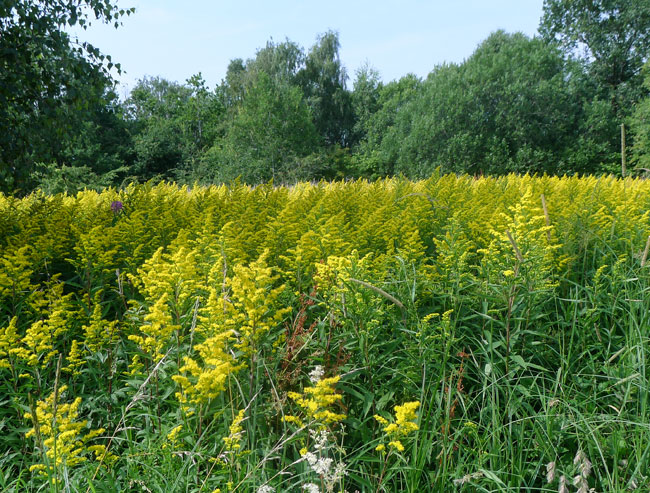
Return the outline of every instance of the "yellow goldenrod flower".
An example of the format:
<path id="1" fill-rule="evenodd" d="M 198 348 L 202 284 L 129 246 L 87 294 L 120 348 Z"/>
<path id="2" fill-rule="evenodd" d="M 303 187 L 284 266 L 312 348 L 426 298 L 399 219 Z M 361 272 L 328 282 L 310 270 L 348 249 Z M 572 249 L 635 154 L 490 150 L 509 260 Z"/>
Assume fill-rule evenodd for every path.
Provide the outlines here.
<path id="1" fill-rule="evenodd" d="M 82 373 L 78 370 L 85 364 L 85 360 L 81 357 L 83 356 L 79 347 L 79 343 L 76 339 L 72 341 L 70 350 L 66 358 L 67 365 L 61 369 L 64 372 L 69 373 L 73 376 L 77 376 Z"/>
<path id="2" fill-rule="evenodd" d="M 300 427 L 304 426 L 304 424 L 302 420 L 298 417 L 293 415 L 285 415 L 282 420 L 288 423 L 293 423 Z"/>
<path id="3" fill-rule="evenodd" d="M 334 377 L 321 379 L 312 387 L 307 387 L 303 389 L 303 393 L 289 392 L 288 397 L 295 401 L 306 413 L 309 417 L 325 424 L 335 423 L 346 418 L 344 414 L 335 413 L 326 408 L 342 399 L 342 395 L 335 392 L 334 385 L 339 381 L 340 377 L 336 376 Z"/>
<path id="4" fill-rule="evenodd" d="M 163 444 L 162 448 L 167 449 L 172 448 L 170 449 L 176 450 L 180 446 L 180 442 L 179 435 L 183 428 L 183 424 L 182 424 L 175 427 L 167 433 L 167 437 L 168 443 Z"/>
<path id="5" fill-rule="evenodd" d="M 402 443 L 398 440 L 396 440 L 389 442 L 389 446 L 394 448 L 398 451 L 402 453 L 405 449 Z"/>
<path id="6" fill-rule="evenodd" d="M 105 463 L 111 463 L 117 458 L 108 453 L 104 445 L 88 445 L 89 442 L 105 432 L 103 428 L 91 430 L 86 433 L 84 431 L 87 425 L 87 420 L 77 421 L 78 414 L 82 400 L 79 396 L 72 403 L 54 402 L 55 396 L 54 391 L 46 400 L 37 402 L 35 409 L 35 414 L 26 413 L 25 418 L 31 420 L 34 425 L 26 434 L 26 438 L 35 437 L 37 433 L 44 447 L 44 451 L 48 459 L 48 464 L 37 464 L 31 467 L 42 474 L 57 477 L 59 467 L 71 468 L 87 460 L 86 454 L 90 453 L 94 454 L 97 460 L 101 460 Z M 58 392 L 58 400 L 66 392 L 67 386 L 63 385 Z M 56 407 L 56 416 L 53 414 Z"/>
<path id="7" fill-rule="evenodd" d="M 30 281 L 32 274 L 33 259 L 31 257 L 33 253 L 33 247 L 30 245 L 26 245 L 13 251 L 9 250 L 0 257 L 0 300 L 5 298 L 10 299 L 12 303 L 16 303 L 28 293 L 37 286 L 32 286 Z"/>
<path id="8" fill-rule="evenodd" d="M 402 435 L 406 435 L 419 429 L 418 425 L 414 422 L 417 420 L 416 410 L 420 405 L 420 401 L 416 401 L 412 402 L 407 402 L 400 406 L 395 406 L 395 414 L 397 429 L 395 434 Z"/>
<path id="9" fill-rule="evenodd" d="M 235 418 L 229 428 L 230 433 L 228 437 L 224 437 L 223 440 L 225 443 L 227 451 L 235 451 L 241 449 L 241 445 L 240 443 L 244 433 L 243 428 L 241 425 L 244 419 L 245 410 L 241 409 Z"/>
<path id="10" fill-rule="evenodd" d="M 200 359 L 187 356 L 183 359 L 184 364 L 179 370 L 180 374 L 171 377 L 182 389 L 175 395 L 184 404 L 200 404 L 216 397 L 224 390 L 228 376 L 243 368 L 243 364 L 237 364 L 228 350 L 227 342 L 232 338 L 231 332 L 223 332 L 207 339 L 202 343 L 196 345 L 194 349 L 198 352 Z"/>
<path id="11" fill-rule="evenodd" d="M 383 430 L 389 440 L 388 446 L 393 448 L 400 452 L 404 451 L 405 447 L 399 439 L 407 436 L 413 432 L 418 430 L 419 428 L 416 422 L 417 418 L 416 411 L 420 405 L 419 401 L 405 402 L 404 404 L 395 406 L 395 416 L 394 421 L 390 422 L 381 416 L 375 414 L 375 420 L 383 426 Z M 384 451 L 385 447 L 382 443 L 375 449 L 378 451 Z"/>
<path id="12" fill-rule="evenodd" d="M 102 314 L 102 308 L 100 303 L 101 299 L 101 292 L 95 295 L 93 312 L 90 317 L 89 323 L 83 326 L 85 336 L 84 341 L 87 348 L 92 352 L 96 352 L 103 348 L 116 343 L 119 341 L 118 320 L 110 321 L 103 319 Z"/>
<path id="13" fill-rule="evenodd" d="M 9 322 L 8 326 L 0 328 L 0 369 L 5 368 L 10 368 L 13 357 L 18 357 L 26 360 L 29 356 L 29 353 L 19 345 L 20 337 L 17 331 L 18 318 L 13 316 Z"/>
<path id="14" fill-rule="evenodd" d="M 163 293 L 154 303 L 149 312 L 144 318 L 146 323 L 140 329 L 143 335 L 128 335 L 129 339 L 139 344 L 143 351 L 151 357 L 154 363 L 160 361 L 164 355 L 165 349 L 170 343 L 173 333 L 180 327 L 173 324 L 172 317 L 167 305 L 169 296 L 168 293 Z"/>
<path id="15" fill-rule="evenodd" d="M 289 308 L 281 308 L 278 301 L 279 296 L 285 289 L 284 285 L 273 287 L 279 277 L 271 275 L 273 270 L 265 261 L 270 252 L 266 249 L 259 258 L 248 266 L 235 265 L 233 278 L 228 279 L 227 284 L 231 291 L 231 302 L 228 306 L 228 317 L 225 322 L 237 335 L 237 341 L 236 347 L 246 355 L 250 354 L 264 335 L 279 324 L 290 310 Z"/>
<path id="16" fill-rule="evenodd" d="M 63 283 L 58 281 L 58 274 L 48 281 L 46 288 L 32 299 L 33 308 L 39 313 L 40 318 L 32 323 L 27 329 L 25 334 L 18 346 L 10 349 L 9 353 L 27 362 L 28 366 L 39 366 L 43 367 L 59 353 L 55 345 L 69 329 L 71 322 L 75 319 L 77 312 L 72 302 L 73 293 L 63 295 Z"/>

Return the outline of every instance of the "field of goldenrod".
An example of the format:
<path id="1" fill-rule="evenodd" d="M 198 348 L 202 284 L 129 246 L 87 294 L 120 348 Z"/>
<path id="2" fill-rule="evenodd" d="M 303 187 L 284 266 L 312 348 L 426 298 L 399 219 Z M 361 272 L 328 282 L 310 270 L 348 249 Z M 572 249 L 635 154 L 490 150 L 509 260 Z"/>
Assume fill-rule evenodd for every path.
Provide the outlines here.
<path id="1" fill-rule="evenodd" d="M 509 176 L 496 179 L 437 174 L 427 180 L 302 184 L 290 187 L 232 185 L 190 189 L 168 184 L 134 186 L 73 196 L 33 194 L 23 199 L 0 196 L 0 483 L 1 491 L 244 491 L 543 491 L 624 491 L 650 487 L 650 398 L 646 363 L 650 330 L 648 250 L 650 230 L 650 182 L 629 179 Z"/>

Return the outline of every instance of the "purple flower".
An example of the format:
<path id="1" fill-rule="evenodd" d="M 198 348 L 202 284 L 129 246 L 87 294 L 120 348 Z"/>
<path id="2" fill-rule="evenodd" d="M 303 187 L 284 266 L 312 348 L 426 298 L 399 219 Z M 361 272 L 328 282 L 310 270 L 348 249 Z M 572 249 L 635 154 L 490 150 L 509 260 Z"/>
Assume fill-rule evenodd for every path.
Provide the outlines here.
<path id="1" fill-rule="evenodd" d="M 121 212 L 123 208 L 123 203 L 120 201 L 113 201 L 111 204 L 111 209 L 115 215 Z"/>

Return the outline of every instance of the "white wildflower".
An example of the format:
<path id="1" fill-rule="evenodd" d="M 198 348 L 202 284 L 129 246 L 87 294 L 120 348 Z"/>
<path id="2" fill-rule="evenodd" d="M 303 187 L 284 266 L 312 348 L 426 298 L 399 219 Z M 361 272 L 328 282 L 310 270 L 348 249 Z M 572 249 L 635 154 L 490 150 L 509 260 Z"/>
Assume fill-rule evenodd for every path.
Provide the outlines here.
<path id="1" fill-rule="evenodd" d="M 316 484 L 312 483 L 307 483 L 302 486 L 302 489 L 307 491 L 307 493 L 320 493 L 320 489 L 319 488 Z"/>
<path id="2" fill-rule="evenodd" d="M 338 481 L 344 477 L 347 473 L 346 469 L 346 465 L 342 462 L 339 462 L 336 466 L 332 476 L 332 481 L 334 482 Z"/>
<path id="3" fill-rule="evenodd" d="M 303 459 L 307 461 L 310 465 L 311 466 L 317 462 L 318 461 L 318 457 L 312 452 L 308 451 L 303 455 Z"/>
<path id="4" fill-rule="evenodd" d="M 324 476 L 328 476 L 333 463 L 333 459 L 329 458 L 320 458 L 312 452 L 307 452 L 303 457 L 309 464 L 311 468 L 316 474 Z"/>
<path id="5" fill-rule="evenodd" d="M 329 458 L 319 458 L 315 464 L 310 464 L 314 472 L 319 475 L 325 476 L 329 476 L 331 468 L 333 464 L 333 459 Z"/>
<path id="6" fill-rule="evenodd" d="M 315 443 L 314 444 L 314 448 L 316 451 L 320 451 L 326 448 L 329 442 L 329 432 L 326 430 L 314 431 L 316 430 L 310 430 L 310 434 Z"/>
<path id="7" fill-rule="evenodd" d="M 257 493 L 274 493 L 275 491 L 275 489 L 274 488 L 266 484 L 261 486 L 257 489 Z"/>
<path id="8" fill-rule="evenodd" d="M 316 365 L 309 375 L 310 379 L 313 385 L 317 383 L 322 379 L 324 375 L 324 371 L 322 366 L 320 365 Z"/>

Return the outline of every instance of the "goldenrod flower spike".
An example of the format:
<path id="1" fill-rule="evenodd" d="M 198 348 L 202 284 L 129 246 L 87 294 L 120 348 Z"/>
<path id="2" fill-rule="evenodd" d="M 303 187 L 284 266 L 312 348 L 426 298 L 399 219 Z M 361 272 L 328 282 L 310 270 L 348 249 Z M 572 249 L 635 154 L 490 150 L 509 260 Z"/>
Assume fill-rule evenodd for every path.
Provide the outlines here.
<path id="1" fill-rule="evenodd" d="M 420 405 L 420 401 L 414 401 L 395 406 L 395 417 L 393 423 L 378 414 L 374 416 L 375 420 L 382 425 L 387 438 L 389 439 L 388 446 L 393 448 L 399 452 L 403 452 L 405 448 L 400 439 L 405 437 L 419 429 L 417 422 L 417 416 L 416 411 Z M 385 450 L 384 444 L 379 444 L 375 450 L 382 452 Z"/>
<path id="2" fill-rule="evenodd" d="M 26 434 L 26 438 L 37 436 L 37 429 L 49 464 L 35 464 L 30 467 L 30 471 L 37 471 L 41 474 L 52 477 L 58 477 L 57 471 L 59 467 L 71 468 L 87 460 L 87 455 L 93 454 L 97 460 L 101 460 L 105 463 L 110 463 L 117 459 L 114 455 L 108 454 L 104 445 L 89 445 L 89 442 L 106 431 L 102 428 L 83 432 L 87 425 L 87 420 L 78 421 L 79 410 L 82 400 L 79 396 L 72 403 L 55 402 L 55 398 L 61 399 L 68 387 L 64 384 L 58 391 L 56 397 L 54 391 L 45 401 L 38 401 L 35 407 L 35 413 L 26 413 L 25 418 L 32 421 L 34 425 Z M 56 417 L 53 413 L 56 408 Z"/>

